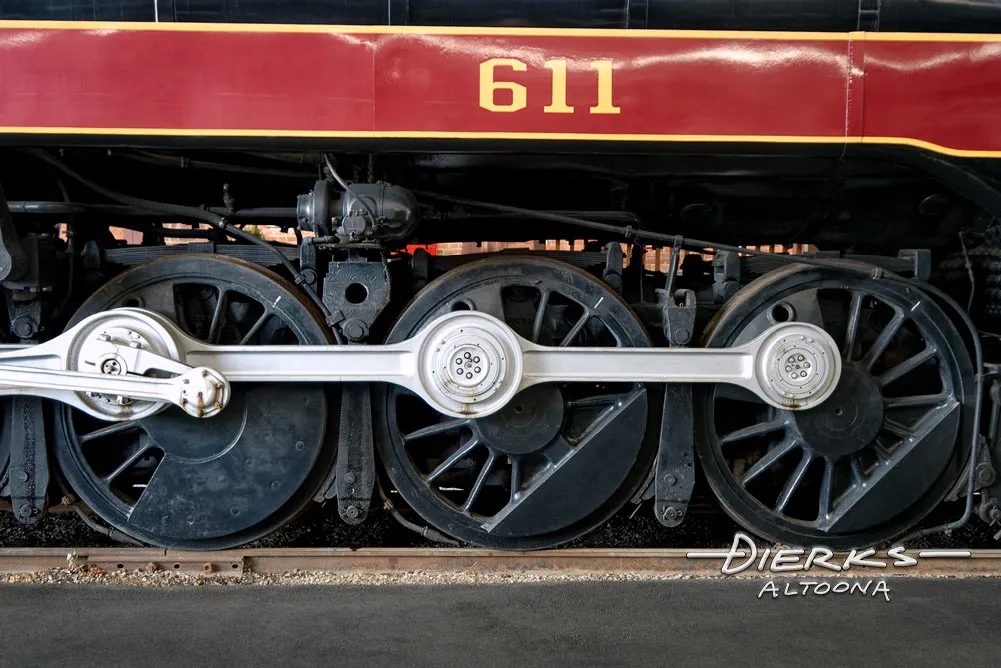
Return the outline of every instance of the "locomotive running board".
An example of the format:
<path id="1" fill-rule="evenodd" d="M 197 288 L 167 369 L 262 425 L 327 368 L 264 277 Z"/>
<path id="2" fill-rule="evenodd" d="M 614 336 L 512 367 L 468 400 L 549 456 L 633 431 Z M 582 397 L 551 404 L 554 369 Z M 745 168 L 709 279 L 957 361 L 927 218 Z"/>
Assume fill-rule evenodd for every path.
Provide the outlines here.
<path id="1" fill-rule="evenodd" d="M 228 404 L 231 382 L 289 383 L 389 382 L 410 390 L 440 412 L 454 417 L 479 418 L 499 411 L 522 389 L 548 382 L 723 383 L 740 386 L 776 408 L 800 410 L 819 405 L 833 392 L 841 374 L 841 355 L 832 337 L 816 325 L 796 322 L 778 323 L 744 345 L 722 349 L 547 347 L 530 342 L 490 315 L 473 311 L 450 313 L 432 321 L 414 337 L 396 344 L 365 346 L 212 346 L 189 337 L 163 316 L 145 310 L 125 308 L 92 315 L 55 339 L 36 346 L 0 352 L 0 395 L 28 395 L 60 400 L 103 420 L 120 421 L 145 417 L 173 403 L 195 417 L 212 417 Z"/>

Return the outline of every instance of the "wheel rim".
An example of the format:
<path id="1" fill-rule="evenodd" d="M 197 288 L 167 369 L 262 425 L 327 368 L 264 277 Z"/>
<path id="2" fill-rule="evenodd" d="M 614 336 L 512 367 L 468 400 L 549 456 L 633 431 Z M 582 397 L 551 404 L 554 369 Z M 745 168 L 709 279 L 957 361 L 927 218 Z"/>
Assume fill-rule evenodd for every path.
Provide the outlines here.
<path id="1" fill-rule="evenodd" d="M 723 385 L 702 388 L 699 404 L 702 435 L 696 440 L 706 476 L 725 509 L 736 519 L 764 537 L 793 544 L 823 544 L 839 549 L 885 542 L 917 522 L 943 499 L 964 465 L 969 439 L 956 437 L 969 432 L 967 405 L 972 367 L 959 334 L 938 306 L 928 297 L 913 288 L 888 281 L 873 281 L 856 272 L 791 266 L 751 283 L 722 311 L 709 330 L 708 346 L 738 346 L 768 325 L 787 318 L 813 322 L 832 332 L 842 351 L 844 373 L 833 396 L 813 410 L 793 412 L 763 406 L 751 394 Z"/>
<path id="2" fill-rule="evenodd" d="M 67 480 L 85 502 L 109 524 L 150 544 L 191 549 L 221 549 L 254 540 L 283 524 L 309 502 L 331 467 L 335 448 L 326 439 L 328 410 L 324 388 L 312 384 L 284 387 L 237 384 L 228 408 L 217 417 L 197 421 L 173 406 L 145 419 L 121 423 L 102 423 L 63 405 L 55 412 L 57 457 Z M 218 344 L 328 344 L 321 318 L 281 277 L 248 263 L 224 258 L 175 256 L 147 262 L 111 280 L 83 304 L 68 326 L 94 313 L 122 306 L 142 307 L 167 316 L 194 338 Z"/>
<path id="3" fill-rule="evenodd" d="M 637 384 L 546 384 L 521 392 L 499 413 L 480 420 L 444 418 L 414 396 L 396 387 L 381 387 L 376 402 L 377 446 L 389 477 L 406 501 L 426 520 L 447 533 L 476 544 L 498 549 L 538 549 L 569 540 L 597 526 L 628 500 L 649 469 L 654 451 L 645 438 L 650 417 L 647 388 Z M 504 320 L 525 338 L 547 345 L 649 346 L 649 339 L 637 319 L 621 299 L 589 275 L 562 263 L 529 259 L 492 259 L 471 263 L 431 283 L 402 314 L 387 339 L 392 343 L 413 335 L 434 318 L 452 310 L 478 309 Z"/>

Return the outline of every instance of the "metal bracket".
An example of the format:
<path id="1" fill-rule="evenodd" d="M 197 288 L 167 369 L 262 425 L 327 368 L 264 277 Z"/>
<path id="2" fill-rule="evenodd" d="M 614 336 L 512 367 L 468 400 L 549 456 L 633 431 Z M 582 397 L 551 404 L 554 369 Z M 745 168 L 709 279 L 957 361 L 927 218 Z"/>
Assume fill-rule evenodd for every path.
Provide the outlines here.
<path id="1" fill-rule="evenodd" d="M 724 303 L 734 296 L 740 289 L 741 259 L 738 253 L 731 251 L 719 251 L 713 260 L 713 295 L 715 303 Z"/>
<path id="2" fill-rule="evenodd" d="M 2 273 L 4 253 L 10 255 L 12 262 L 15 257 L 20 259 L 12 265 L 13 269 L 2 282 L 4 288 L 25 293 L 31 295 L 51 292 L 53 288 L 55 261 L 54 263 L 55 251 L 53 235 L 47 233 L 37 234 L 31 233 L 19 238 L 15 234 L 12 225 L 10 230 L 2 231 L 4 226 L 0 223 L 0 273 Z M 8 234 L 14 234 L 12 242 Z M 23 266 L 17 263 L 23 261 Z"/>
<path id="3" fill-rule="evenodd" d="M 373 323 L 389 303 L 391 286 L 388 268 L 384 261 L 370 262 L 358 256 L 343 262 L 331 261 L 323 281 L 323 301 L 332 314 L 338 316 L 339 327 L 349 341 L 360 342 L 367 338 Z"/>
<path id="4" fill-rule="evenodd" d="M 317 286 L 318 266 L 318 259 L 315 241 L 315 237 L 304 237 L 299 247 L 300 273 L 307 288 L 315 290 Z"/>
<path id="5" fill-rule="evenodd" d="M 661 309 L 664 335 L 670 347 L 679 347 L 688 345 L 694 334 L 697 302 L 695 293 L 691 290 L 685 289 L 680 289 L 674 292 L 673 298 L 668 295 L 666 290 L 658 289 L 656 293 L 658 303 Z"/>
<path id="6" fill-rule="evenodd" d="M 916 280 L 926 282 L 930 279 L 932 267 L 932 257 L 930 249 L 903 249 L 898 252 L 898 258 L 908 260 L 913 262 L 913 275 Z"/>
<path id="7" fill-rule="evenodd" d="M 695 478 L 694 457 L 694 428 L 691 384 L 667 384 L 665 388 L 662 420 L 654 487 L 655 491 L 654 513 L 657 520 L 665 527 L 675 527 L 684 520 L 692 493 Z"/>
<path id="8" fill-rule="evenodd" d="M 623 254 L 621 245 L 618 243 L 608 243 L 605 247 L 605 266 L 602 277 L 606 284 L 617 292 L 621 292 L 623 285 L 622 272 L 623 274 Z"/>
<path id="9" fill-rule="evenodd" d="M 340 517 L 346 524 L 357 525 L 364 521 L 369 510 L 375 482 L 375 461 L 370 386 L 366 384 L 346 384 L 342 390 L 338 448 L 335 470 L 335 487 Z"/>
<path id="10" fill-rule="evenodd" d="M 9 438 L 10 449 L 9 480 L 11 503 L 16 520 L 22 524 L 31 525 L 38 523 L 44 514 L 46 492 L 49 481 L 49 475 L 44 427 L 43 404 L 41 399 L 33 397 L 14 397 L 5 419 L 4 438 Z"/>
<path id="11" fill-rule="evenodd" d="M 981 496 L 983 501 L 981 508 L 990 508 L 990 518 L 981 511 L 981 516 L 990 523 L 1001 522 L 1001 484 L 997 480 L 996 471 L 992 462 L 1001 460 L 1001 380 L 995 379 L 991 384 L 989 391 L 989 396 L 991 403 L 991 410 L 986 447 L 979 447 L 980 454 L 979 461 L 969 463 L 977 468 L 974 472 L 976 487 L 982 490 Z M 956 490 L 961 487 L 957 481 Z M 960 480 L 966 480 L 965 476 Z"/>
<path id="12" fill-rule="evenodd" d="M 28 268 L 28 258 L 22 246 L 18 235 L 14 226 L 12 217 L 2 189 L 0 189 L 0 281 L 13 280 L 19 279 Z"/>

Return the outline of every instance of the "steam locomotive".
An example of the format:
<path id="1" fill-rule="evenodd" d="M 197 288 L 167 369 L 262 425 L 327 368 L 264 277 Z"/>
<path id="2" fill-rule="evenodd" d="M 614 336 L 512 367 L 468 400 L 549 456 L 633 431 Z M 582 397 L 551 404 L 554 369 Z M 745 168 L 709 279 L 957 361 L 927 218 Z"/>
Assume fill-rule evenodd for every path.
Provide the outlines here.
<path id="1" fill-rule="evenodd" d="M 966 520 L 1001 521 L 995 470 L 1001 402 L 997 344 L 1001 306 L 1001 127 L 992 113 L 1001 94 L 1001 4 L 915 1 L 681 2 L 676 0 L 288 2 L 14 0 L 0 5 L 0 279 L 7 314 L 0 357 L 0 498 L 21 524 L 36 525 L 52 505 L 69 505 L 111 535 L 152 545 L 193 549 L 227 549 L 268 535 L 315 502 L 331 501 L 343 521 L 356 525 L 381 506 L 418 531 L 497 549 L 538 549 L 572 541 L 638 504 L 669 531 L 686 520 L 694 490 L 702 486 L 742 527 L 769 540 L 839 549 L 887 543 L 916 528 L 945 502 Z"/>

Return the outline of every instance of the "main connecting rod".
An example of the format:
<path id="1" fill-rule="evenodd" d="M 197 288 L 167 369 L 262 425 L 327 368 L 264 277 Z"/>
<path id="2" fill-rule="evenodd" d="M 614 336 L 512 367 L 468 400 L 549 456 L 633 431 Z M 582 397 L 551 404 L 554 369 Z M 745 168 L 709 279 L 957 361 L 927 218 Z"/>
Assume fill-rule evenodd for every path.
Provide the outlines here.
<path id="1" fill-rule="evenodd" d="M 40 345 L 0 351 L 0 395 L 32 395 L 60 400 L 104 420 L 119 421 L 145 417 L 173 403 L 195 417 L 210 417 L 223 409 L 230 398 L 230 383 L 280 383 L 389 382 L 411 390 L 439 412 L 456 417 L 482 418 L 501 409 L 521 390 L 543 382 L 729 383 L 741 387 L 773 406 L 797 411 L 819 405 L 833 392 L 841 373 L 841 355 L 831 336 L 816 325 L 792 322 L 777 324 L 743 345 L 723 349 L 546 347 L 527 341 L 495 317 L 471 310 L 439 316 L 411 339 L 391 345 L 353 346 L 213 346 L 191 338 L 164 317 L 148 311 L 126 308 L 95 314 L 54 339 Z"/>

